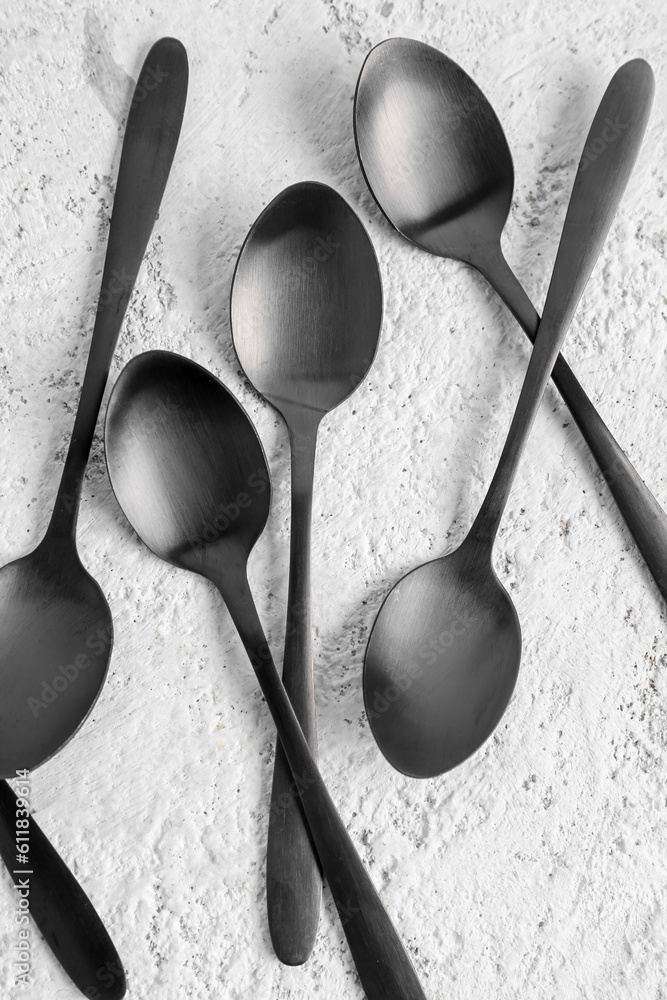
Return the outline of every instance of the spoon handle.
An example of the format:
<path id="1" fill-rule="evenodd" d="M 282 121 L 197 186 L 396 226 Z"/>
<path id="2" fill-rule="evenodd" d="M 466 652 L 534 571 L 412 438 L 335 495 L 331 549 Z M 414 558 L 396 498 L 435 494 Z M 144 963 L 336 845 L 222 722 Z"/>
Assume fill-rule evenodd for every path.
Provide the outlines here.
<path id="1" fill-rule="evenodd" d="M 618 123 L 618 134 L 594 160 L 582 154 L 571 196 L 544 309 L 527 373 L 505 445 L 491 485 L 471 531 L 471 537 L 489 545 L 493 542 L 521 455 L 543 393 L 579 301 L 601 249 L 636 160 L 648 119 L 654 92 L 654 78 L 651 68 L 645 61 L 638 59 L 624 64 L 614 75 L 603 97 L 588 135 L 584 150 L 598 146 L 598 140 L 609 133 L 610 123 Z"/>
<path id="2" fill-rule="evenodd" d="M 59 536 L 74 537 L 84 474 L 113 355 L 124 316 L 160 205 L 180 134 L 188 84 L 188 62 L 184 46 L 174 38 L 162 38 L 153 45 L 142 67 L 129 113 L 123 143 L 98 306 L 89 356 L 72 436 L 48 532 Z"/>
<path id="3" fill-rule="evenodd" d="M 270 935 L 276 955 L 286 965 L 301 965 L 309 958 L 316 938 L 321 903 L 322 881 L 320 868 L 298 794 L 294 792 L 293 778 L 281 743 L 277 745 L 272 788 L 267 850 L 267 907 Z M 314 468 L 318 420 L 303 427 L 290 424 L 291 468 L 292 483 L 289 586 L 282 680 L 314 758 L 318 757 L 313 677 L 313 657 L 311 623 L 310 553 Z"/>
<path id="4" fill-rule="evenodd" d="M 220 569 L 206 572 L 217 584 L 248 654 L 275 723 L 293 775 L 293 788 L 299 794 L 321 864 L 339 914 L 360 979 L 368 1000 L 426 1000 L 409 958 L 328 792 L 273 661 L 245 576 L 232 577 Z"/>
<path id="5" fill-rule="evenodd" d="M 14 882 L 16 890 L 15 912 L 22 905 L 21 900 L 27 899 L 30 915 L 57 959 L 77 987 L 85 996 L 99 1000 L 120 1000 L 126 989 L 125 973 L 117 952 L 103 924 L 86 894 L 32 817 L 28 817 L 27 835 L 29 864 L 23 866 L 17 860 L 17 812 L 19 800 L 8 783 L 2 779 L 0 783 L 0 854 Z M 17 929 L 25 929 L 21 922 Z"/>
<path id="6" fill-rule="evenodd" d="M 592 403 L 563 356 L 559 354 L 552 372 L 552 378 L 599 467 L 613 497 L 664 599 L 667 600 L 667 515 L 645 484 Z M 498 247 L 495 255 L 486 255 L 476 266 L 486 277 L 518 321 L 531 341 L 535 341 L 540 319 L 539 315 Z"/>

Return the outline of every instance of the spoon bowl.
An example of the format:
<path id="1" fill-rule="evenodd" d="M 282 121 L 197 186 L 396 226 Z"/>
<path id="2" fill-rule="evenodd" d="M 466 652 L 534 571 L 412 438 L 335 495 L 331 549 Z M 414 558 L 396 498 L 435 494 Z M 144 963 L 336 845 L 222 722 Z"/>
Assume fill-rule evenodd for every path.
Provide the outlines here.
<path id="1" fill-rule="evenodd" d="M 111 653 L 113 633 L 110 609 L 100 586 L 84 568 L 75 549 L 69 544 L 45 546 L 42 542 L 33 552 L 0 569 L 0 675 L 3 679 L 0 703 L 0 774 L 5 777 L 15 776 L 19 760 L 28 771 L 47 760 L 74 734 L 96 702 L 106 676 Z M 56 704 L 60 697 L 67 702 L 67 710 L 64 714 Z"/>
<path id="2" fill-rule="evenodd" d="M 327 185 L 304 181 L 282 191 L 260 215 L 247 236 L 235 269 L 231 305 L 231 317 L 234 345 L 245 373 L 256 389 L 288 419 L 297 409 L 317 420 L 344 401 L 364 378 L 376 353 L 383 305 L 377 260 L 365 230 L 347 202 Z"/>
<path id="3" fill-rule="evenodd" d="M 517 681 L 521 655 L 521 628 L 513 603 L 489 563 L 468 541 L 450 555 L 424 564 L 402 578 L 388 594 L 375 621 L 366 652 L 364 668 L 364 700 L 373 733 L 389 763 L 410 777 L 434 777 L 464 761 L 488 739 L 505 711 Z"/>
<path id="4" fill-rule="evenodd" d="M 483 92 L 464 70 L 438 50 L 412 39 L 392 38 L 377 45 L 368 55 L 360 73 L 355 98 L 355 138 L 361 167 L 370 190 L 389 222 L 412 243 L 433 254 L 476 264 L 480 256 L 498 245 L 512 202 L 514 175 L 511 155 L 501 124 Z"/>
<path id="5" fill-rule="evenodd" d="M 122 499 L 123 510 L 139 535 L 156 555 L 179 567 L 206 574 L 207 567 L 224 551 L 226 563 L 235 551 L 249 553 L 265 526 L 270 507 L 270 490 L 263 449 L 248 419 L 232 395 L 212 375 L 193 363 L 185 366 L 182 358 L 167 351 L 150 351 L 131 360 L 118 381 L 106 422 L 106 448 L 113 489 Z"/>

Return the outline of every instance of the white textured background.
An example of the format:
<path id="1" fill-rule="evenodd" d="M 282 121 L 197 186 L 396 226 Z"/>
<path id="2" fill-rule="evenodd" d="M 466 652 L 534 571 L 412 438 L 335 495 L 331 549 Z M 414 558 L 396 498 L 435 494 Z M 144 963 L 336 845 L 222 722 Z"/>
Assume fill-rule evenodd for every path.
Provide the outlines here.
<path id="1" fill-rule="evenodd" d="M 227 302 L 234 261 L 249 224 L 284 185 L 309 177 L 333 184 L 360 213 L 375 243 L 385 283 L 386 313 L 380 353 L 367 381 L 322 427 L 316 477 L 313 567 L 317 697 L 323 774 L 433 1000 L 666 997 L 667 655 L 664 605 L 563 405 L 551 389 L 539 415 L 496 545 L 496 565 L 517 606 L 525 637 L 522 671 L 512 704 L 491 742 L 456 772 L 424 783 L 400 777 L 382 759 L 363 715 L 361 669 L 365 640 L 382 598 L 402 573 L 462 541 L 493 472 L 527 360 L 528 342 L 479 275 L 411 248 L 387 227 L 366 189 L 355 156 L 351 115 L 355 81 L 368 48 L 389 35 L 412 35 L 442 49 L 476 79 L 496 107 L 514 155 L 517 191 L 503 246 L 538 307 L 542 305 L 578 156 L 609 76 L 629 57 L 644 56 L 656 70 L 658 94 L 641 159 L 566 345 L 566 355 L 657 498 L 667 506 L 666 25 L 662 1 L 383 2 L 176 0 L 163 4 L 48 2 L 4 3 L 0 31 L 0 376 L 0 560 L 27 553 L 45 530 L 72 424 L 92 328 L 126 109 L 148 46 L 164 33 L 180 37 L 190 53 L 191 83 L 182 138 L 156 230 L 121 335 L 112 375 L 144 348 L 166 348 L 191 356 L 221 377 L 253 414 L 270 460 L 276 496 L 269 527 L 251 562 L 251 584 L 279 660 L 283 642 L 288 552 L 288 452 L 285 427 L 241 378 L 231 345 Z M 80 555 L 109 598 L 117 631 L 108 683 L 84 728 L 31 782 L 35 816 L 86 888 L 108 926 L 127 968 L 131 998 L 359 999 L 362 995 L 330 897 L 326 896 L 318 945 L 304 969 L 285 969 L 272 954 L 265 913 L 264 860 L 274 732 L 245 655 L 211 585 L 157 561 L 134 536 L 111 494 L 99 437 L 89 467 L 79 531 Z M 78 997 L 41 939 L 34 941 L 32 1000 Z M 5 875 L 0 886 L 0 994 L 12 996 L 13 893 Z"/>

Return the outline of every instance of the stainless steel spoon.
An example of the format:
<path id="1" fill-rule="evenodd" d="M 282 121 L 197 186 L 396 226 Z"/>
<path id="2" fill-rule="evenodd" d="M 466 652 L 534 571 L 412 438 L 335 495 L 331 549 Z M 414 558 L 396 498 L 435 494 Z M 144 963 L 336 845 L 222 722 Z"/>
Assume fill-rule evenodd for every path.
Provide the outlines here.
<path id="1" fill-rule="evenodd" d="M 83 479 L 111 361 L 127 305 L 157 215 L 179 137 L 187 90 L 188 64 L 184 46 L 173 38 L 163 38 L 151 48 L 140 74 L 126 126 L 98 306 L 90 352 L 74 427 L 52 517 L 44 538 L 34 551 L 0 569 L 0 776 L 9 777 L 34 768 L 52 756 L 75 733 L 94 705 L 106 676 L 113 638 L 110 609 L 98 584 L 84 568 L 78 556 L 75 535 Z M 99 954 L 100 935 L 91 927 L 89 911 L 75 905 L 81 891 L 31 820 L 30 858 L 35 894 L 39 891 L 43 902 L 32 911 L 51 949 L 78 987 L 118 996 L 125 980 L 118 977 L 107 993 L 97 972 L 111 956 Z M 2 790 L 7 809 L 0 810 L 0 823 L 10 823 L 11 807 L 9 789 Z M 65 897 L 73 905 L 62 908 Z"/>
<path id="2" fill-rule="evenodd" d="M 540 318 L 503 256 L 499 240 L 511 205 L 514 178 L 511 155 L 498 118 L 483 93 L 462 69 L 442 53 L 418 41 L 396 37 L 380 43 L 369 54 L 360 73 L 355 99 L 355 135 L 360 164 L 372 194 L 391 224 L 412 243 L 436 255 L 460 260 L 475 266 L 494 287 L 532 341 Z M 552 372 L 554 381 L 588 445 L 664 598 L 667 599 L 667 517 L 611 434 L 564 359 L 559 356 Z M 622 119 L 602 122 L 599 134 L 593 135 L 584 160 L 587 167 L 619 141 L 627 124 Z"/>
<path id="3" fill-rule="evenodd" d="M 289 589 L 282 679 L 313 754 L 318 756 L 313 681 L 310 575 L 311 524 L 316 437 L 321 418 L 347 398 L 364 378 L 376 353 L 382 318 L 382 290 L 377 261 L 370 240 L 355 213 L 335 191 L 323 184 L 305 181 L 285 189 L 266 207 L 250 230 L 237 261 L 231 292 L 231 322 L 234 345 L 243 370 L 256 389 L 281 412 L 290 432 L 292 490 Z M 290 790 L 293 778 L 280 744 L 276 756 L 269 825 L 267 861 L 267 907 L 272 943 L 279 959 L 290 966 L 304 963 L 316 939 L 321 897 L 321 874 L 299 803 Z"/>
<path id="4" fill-rule="evenodd" d="M 624 131 L 591 163 L 583 154 L 574 185 L 544 309 L 528 370 L 504 449 L 486 497 L 466 539 L 452 554 L 421 566 L 404 577 L 388 595 L 376 619 L 367 648 L 364 667 L 364 697 L 371 727 L 383 753 L 396 768 L 413 777 L 430 777 L 452 768 L 472 754 L 490 735 L 506 709 L 517 679 L 521 649 L 521 632 L 515 609 L 491 566 L 493 544 L 520 457 L 542 395 L 571 319 L 600 251 L 638 153 L 653 98 L 654 80 L 650 67 L 641 59 L 625 63 L 611 79 L 590 130 L 585 149 L 603 132 L 609 119 L 628 123 Z"/>
<path id="5" fill-rule="evenodd" d="M 261 444 L 244 410 L 218 380 L 193 362 L 166 352 L 152 351 L 133 359 L 119 376 L 108 406 L 105 435 L 107 463 L 113 490 L 131 525 L 154 553 L 174 566 L 196 572 L 212 581 L 220 591 L 254 668 L 268 706 L 272 714 L 294 779 L 291 794 L 299 794 L 317 853 L 337 907 L 361 982 L 369 1000 L 420 1000 L 424 995 L 409 959 L 327 791 L 271 655 L 247 582 L 247 558 L 266 524 L 270 501 L 269 476 Z"/>

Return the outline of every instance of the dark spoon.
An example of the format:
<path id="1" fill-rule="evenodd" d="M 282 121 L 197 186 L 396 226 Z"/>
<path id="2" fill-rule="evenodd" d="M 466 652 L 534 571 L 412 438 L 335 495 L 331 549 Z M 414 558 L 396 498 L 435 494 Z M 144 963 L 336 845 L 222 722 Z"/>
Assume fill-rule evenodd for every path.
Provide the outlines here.
<path id="1" fill-rule="evenodd" d="M 476 267 L 494 287 L 531 340 L 535 338 L 540 318 L 503 256 L 500 240 L 512 199 L 514 175 L 510 151 L 500 123 L 482 91 L 458 65 L 442 53 L 418 41 L 396 37 L 380 43 L 369 54 L 360 72 L 355 99 L 354 125 L 359 160 L 369 188 L 388 221 L 412 243 L 435 255 L 461 260 Z M 631 532 L 663 596 L 667 600 L 667 517 L 611 434 L 564 359 L 557 358 L 552 377 L 588 445 Z M 599 134 L 591 135 L 585 161 L 586 170 L 624 135 L 624 120 L 601 121 Z"/>
<path id="2" fill-rule="evenodd" d="M 303 182 L 285 189 L 265 208 L 247 235 L 236 265 L 231 294 L 231 322 L 234 345 L 245 374 L 258 391 L 282 414 L 290 433 L 292 491 L 289 588 L 282 679 L 313 755 L 317 756 L 311 624 L 310 559 L 313 486 L 317 431 L 322 418 L 349 396 L 364 378 L 376 353 L 382 318 L 382 287 L 374 249 L 358 217 L 333 189 L 321 183 Z M 316 939 L 321 897 L 321 874 L 299 803 L 289 791 L 293 778 L 280 743 L 276 755 L 269 825 L 267 857 L 267 906 L 271 939 L 279 960 L 295 966 L 307 960 Z"/>
<path id="3" fill-rule="evenodd" d="M 413 777 L 432 777 L 452 768 L 470 756 L 488 738 L 505 711 L 516 682 L 521 654 L 521 632 L 515 609 L 492 567 L 492 548 L 518 463 L 538 406 L 566 332 L 601 249 L 637 157 L 653 100 L 654 80 L 650 67 L 641 59 L 624 64 L 612 78 L 593 121 L 585 148 L 601 133 L 608 118 L 629 123 L 616 142 L 590 165 L 583 156 L 576 176 L 542 318 L 522 391 L 499 464 L 479 513 L 462 545 L 448 556 L 422 565 L 403 578 L 388 595 L 377 617 L 367 647 L 364 668 L 364 699 L 371 727 L 381 749 L 392 765 Z"/>
<path id="4" fill-rule="evenodd" d="M 0 776 L 9 777 L 42 764 L 70 739 L 91 711 L 106 677 L 113 637 L 110 609 L 98 584 L 83 567 L 76 548 L 76 529 L 83 479 L 111 361 L 126 308 L 156 218 L 179 137 L 187 89 L 189 63 L 181 42 L 165 37 L 152 46 L 141 71 L 126 125 L 100 294 L 91 347 L 72 436 L 50 524 L 41 543 L 30 554 L 0 569 Z M 91 918 L 92 907 L 76 907 L 77 900 L 88 901 L 35 823 L 30 819 L 30 865 L 40 886 L 40 904 L 31 911 L 54 953 L 77 986 L 110 997 L 123 996 L 124 975 L 107 987 L 95 973 L 109 961 L 121 965 L 114 948 Z M 3 787 L 0 816 L 5 844 L 16 838 L 16 822 L 12 818 L 11 789 Z M 73 905 L 62 909 L 65 898 Z"/>
<path id="5" fill-rule="evenodd" d="M 266 525 L 270 502 L 269 474 L 260 441 L 245 411 L 218 380 L 193 362 L 167 352 L 152 351 L 131 360 L 115 384 L 108 408 L 105 433 L 107 463 L 112 486 L 120 505 L 137 533 L 154 553 L 174 566 L 201 574 L 217 586 L 249 656 L 277 729 L 293 775 L 292 794 L 297 790 L 364 989 L 369 1000 L 419 1000 L 424 997 L 410 960 L 333 804 L 272 659 L 247 581 L 247 557 Z"/>

